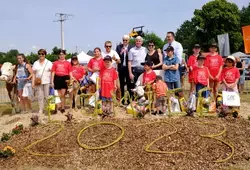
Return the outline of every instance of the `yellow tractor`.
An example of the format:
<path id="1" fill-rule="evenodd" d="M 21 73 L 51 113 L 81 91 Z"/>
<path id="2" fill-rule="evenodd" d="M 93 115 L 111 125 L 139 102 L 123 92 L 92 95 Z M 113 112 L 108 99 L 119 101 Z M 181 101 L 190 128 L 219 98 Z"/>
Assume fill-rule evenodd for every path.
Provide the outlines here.
<path id="1" fill-rule="evenodd" d="M 137 26 L 139 27 L 134 27 L 129 35 L 131 37 L 136 38 L 138 36 L 144 37 L 145 33 L 144 35 L 143 28 L 145 26 Z"/>

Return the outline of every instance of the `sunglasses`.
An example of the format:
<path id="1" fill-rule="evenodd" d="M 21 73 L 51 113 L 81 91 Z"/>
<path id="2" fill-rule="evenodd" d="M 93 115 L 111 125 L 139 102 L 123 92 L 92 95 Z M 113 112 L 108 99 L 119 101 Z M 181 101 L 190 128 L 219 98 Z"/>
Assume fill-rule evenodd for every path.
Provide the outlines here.
<path id="1" fill-rule="evenodd" d="M 107 48 L 111 48 L 113 46 L 104 46 Z"/>
<path id="2" fill-rule="evenodd" d="M 123 42 L 127 42 L 129 40 L 123 40 Z"/>
<path id="3" fill-rule="evenodd" d="M 46 54 L 42 53 L 37 54 L 39 55 L 46 56 L 44 55 Z"/>

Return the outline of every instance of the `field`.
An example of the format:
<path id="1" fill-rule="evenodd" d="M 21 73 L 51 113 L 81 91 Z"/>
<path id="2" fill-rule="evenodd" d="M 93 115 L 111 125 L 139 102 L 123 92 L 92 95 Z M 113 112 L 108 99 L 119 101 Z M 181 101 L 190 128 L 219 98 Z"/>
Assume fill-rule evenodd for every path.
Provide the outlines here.
<path id="1" fill-rule="evenodd" d="M 224 118 L 208 117 L 172 117 L 147 115 L 144 119 L 138 120 L 127 114 L 123 108 L 116 107 L 116 117 L 102 120 L 98 117 L 86 116 L 86 112 L 92 112 L 86 108 L 84 115 L 80 111 L 72 113 L 74 118 L 72 122 L 66 122 L 66 116 L 60 113 L 51 116 L 53 120 L 59 120 L 62 124 L 54 123 L 33 127 L 29 127 L 31 114 L 18 115 L 10 115 L 10 106 L 6 105 L 1 105 L 0 112 L 0 134 L 9 131 L 15 126 L 16 122 L 22 122 L 26 128 L 22 134 L 15 136 L 5 143 L 0 143 L 0 149 L 8 145 L 13 147 L 16 151 L 15 156 L 8 159 L 0 159 L 0 169 L 50 170 L 51 169 L 138 169 L 179 169 L 192 170 L 196 169 L 203 170 L 217 169 L 234 170 L 244 170 L 250 169 L 250 122 L 248 119 L 250 108 L 250 94 L 243 94 L 241 97 L 241 107 L 240 118 L 235 119 L 231 117 Z M 90 150 L 80 147 L 77 141 L 77 137 L 80 131 L 85 127 L 93 123 L 104 122 L 114 122 L 124 128 L 124 136 L 120 141 L 113 145 L 102 150 Z M 80 143 L 95 147 L 108 144 L 120 136 L 121 131 L 118 127 L 110 125 L 99 125 L 87 129 L 79 138 Z M 59 130 L 62 129 L 59 133 L 29 148 L 30 151 L 42 154 L 52 154 L 52 156 L 35 156 L 25 151 L 24 148 L 40 139 L 44 138 Z M 174 153 L 151 153 L 145 151 L 145 147 L 159 137 L 163 138 L 154 143 L 149 149 L 162 152 L 166 151 Z M 202 137 L 202 135 L 217 134 L 221 132 L 226 132 L 215 138 Z M 48 121 L 47 115 L 41 115 L 40 118 L 44 124 Z M 227 157 L 231 158 L 219 164 L 213 161 L 226 159 Z M 36 102 L 33 102 L 33 109 L 37 108 Z M 59 157 L 52 157 L 59 154 L 67 154 Z M 233 147 L 234 154 L 230 157 L 231 152 Z M 211 124 L 202 124 L 207 121 Z M 179 151 L 184 153 L 175 153 Z"/>

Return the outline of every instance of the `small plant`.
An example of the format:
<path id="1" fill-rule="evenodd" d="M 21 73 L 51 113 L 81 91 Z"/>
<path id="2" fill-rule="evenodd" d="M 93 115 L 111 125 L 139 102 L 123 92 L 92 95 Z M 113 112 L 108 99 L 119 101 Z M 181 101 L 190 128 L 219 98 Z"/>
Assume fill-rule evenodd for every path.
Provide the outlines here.
<path id="1" fill-rule="evenodd" d="M 7 146 L 2 150 L 0 150 L 0 158 L 7 158 L 11 156 L 14 156 L 15 152 L 15 151 L 12 147 L 8 146 Z"/>
<path id="2" fill-rule="evenodd" d="M 4 142 L 8 141 L 11 137 L 12 135 L 8 133 L 3 133 L 1 139 L 2 142 Z"/>
<path id="3" fill-rule="evenodd" d="M 12 134 L 15 135 L 20 134 L 21 133 L 23 129 L 23 125 L 20 123 L 18 123 L 15 128 L 12 129 Z"/>

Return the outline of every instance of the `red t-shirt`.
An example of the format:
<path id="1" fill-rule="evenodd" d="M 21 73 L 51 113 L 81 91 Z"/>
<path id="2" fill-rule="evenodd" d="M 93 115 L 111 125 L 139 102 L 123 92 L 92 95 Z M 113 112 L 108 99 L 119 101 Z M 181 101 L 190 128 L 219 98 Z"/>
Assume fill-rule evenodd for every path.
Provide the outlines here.
<path id="1" fill-rule="evenodd" d="M 64 76 L 69 75 L 70 72 L 72 72 L 72 67 L 70 63 L 71 62 L 69 62 L 65 60 L 63 61 L 58 60 L 54 62 L 52 68 L 52 72 L 55 72 L 55 75 L 60 76 Z"/>
<path id="2" fill-rule="evenodd" d="M 226 82 L 227 83 L 232 84 L 230 83 L 235 83 L 236 79 L 239 79 L 240 78 L 240 74 L 239 70 L 235 67 L 230 68 L 226 67 L 224 68 L 223 68 L 221 76 L 223 81 L 224 79 Z"/>
<path id="3" fill-rule="evenodd" d="M 79 81 L 79 79 L 81 79 L 85 73 L 85 71 L 84 67 L 80 66 L 72 66 L 72 74 L 75 79 Z"/>
<path id="4" fill-rule="evenodd" d="M 91 59 L 90 60 L 88 64 L 88 68 L 101 70 L 104 66 L 104 63 L 102 58 L 99 59 L 93 58 Z"/>
<path id="5" fill-rule="evenodd" d="M 191 83 L 193 80 L 193 75 L 192 77 L 193 73 L 192 75 L 195 66 L 197 66 L 197 57 L 193 55 L 191 56 L 190 56 L 187 63 L 188 67 L 192 67 L 192 71 L 189 71 L 189 82 Z"/>
<path id="6" fill-rule="evenodd" d="M 151 72 L 147 73 L 146 70 L 143 74 L 143 85 L 147 84 L 147 83 L 156 79 L 156 74 L 152 69 Z"/>
<path id="7" fill-rule="evenodd" d="M 208 68 L 203 66 L 204 67 L 198 67 L 196 66 L 193 71 L 193 77 L 195 84 L 199 84 L 197 83 L 202 84 L 206 86 L 207 84 L 208 86 L 209 72 Z"/>
<path id="8" fill-rule="evenodd" d="M 212 56 L 209 54 L 206 57 L 206 59 L 204 65 L 205 66 L 207 67 L 211 75 L 211 76 L 215 78 L 218 75 L 220 67 L 222 67 L 224 63 L 223 64 L 223 60 L 221 56 L 217 54 L 218 55 Z"/>
<path id="9" fill-rule="evenodd" d="M 100 72 L 101 86 L 101 95 L 102 97 L 111 98 L 111 93 L 114 89 L 114 81 L 117 80 L 118 76 L 118 74 L 116 70 L 112 67 L 113 68 L 104 69 Z"/>

